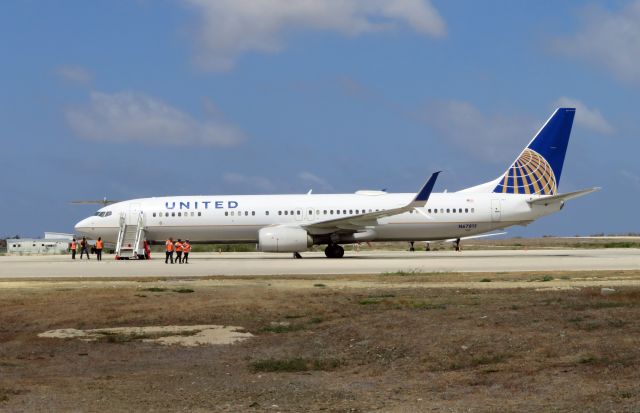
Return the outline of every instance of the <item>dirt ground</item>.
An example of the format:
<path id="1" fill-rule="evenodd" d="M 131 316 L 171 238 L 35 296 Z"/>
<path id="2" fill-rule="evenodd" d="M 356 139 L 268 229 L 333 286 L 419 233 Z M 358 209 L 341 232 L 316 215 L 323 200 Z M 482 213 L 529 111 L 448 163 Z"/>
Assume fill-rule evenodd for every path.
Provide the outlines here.
<path id="1" fill-rule="evenodd" d="M 326 278 L 215 278 L 191 280 L 45 281 L 0 282 L 0 411 L 326 411 L 349 412 L 382 411 L 400 412 L 417 411 L 489 412 L 494 411 L 605 411 L 632 412 L 640 410 L 640 271 L 546 274 L 427 274 L 405 273 Z M 57 329 L 98 329 L 124 327 L 197 325 L 239 326 L 255 336 L 234 344 L 190 347 L 159 345 L 140 335 L 107 335 L 95 341 L 37 337 L 42 332 Z"/>

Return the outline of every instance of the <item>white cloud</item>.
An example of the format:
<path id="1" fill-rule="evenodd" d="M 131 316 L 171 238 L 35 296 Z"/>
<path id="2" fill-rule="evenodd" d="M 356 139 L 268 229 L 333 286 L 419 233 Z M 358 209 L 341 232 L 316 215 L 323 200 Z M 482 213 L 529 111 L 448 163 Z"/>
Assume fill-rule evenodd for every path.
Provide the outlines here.
<path id="1" fill-rule="evenodd" d="M 615 130 L 607 120 L 603 116 L 598 109 L 588 107 L 582 102 L 576 99 L 563 96 L 558 99 L 554 102 L 554 107 L 571 107 L 576 108 L 575 122 L 577 126 L 583 127 L 586 129 L 605 134 L 612 134 Z"/>
<path id="2" fill-rule="evenodd" d="M 89 70 L 85 68 L 80 66 L 67 65 L 63 65 L 56 68 L 56 74 L 60 77 L 66 81 L 79 84 L 88 84 L 92 81 L 94 76 Z"/>
<path id="3" fill-rule="evenodd" d="M 466 153 L 473 158 L 496 163 L 506 162 L 514 158 L 529 141 L 540 126 L 535 121 L 522 117 L 512 117 L 501 115 L 487 116 L 468 102 L 451 100 L 450 101 L 430 103 L 418 116 L 435 130 L 438 136 L 454 147 Z"/>
<path id="4" fill-rule="evenodd" d="M 436 37 L 444 36 L 446 32 L 446 24 L 429 0 L 253 0 L 249 1 L 235 0 L 182 0 L 201 16 L 201 22 L 196 31 L 197 44 L 196 61 L 201 67 L 211 70 L 228 70 L 233 66 L 238 56 L 249 51 L 272 53 L 281 50 L 284 44 L 283 37 L 285 32 L 293 30 L 314 30 L 335 32 L 346 35 L 354 36 L 366 33 L 392 29 L 400 25 L 405 25 L 419 33 Z"/>
<path id="5" fill-rule="evenodd" d="M 578 32 L 571 36 L 555 39 L 554 47 L 557 51 L 570 57 L 576 57 L 605 68 L 614 73 L 618 78 L 636 83 L 640 82 L 640 0 L 635 0 L 622 9 L 614 12 L 592 6 L 584 11 L 582 26 Z"/>
<path id="6" fill-rule="evenodd" d="M 169 105 L 161 100 L 140 93 L 122 92 L 111 94 L 92 91 L 89 104 L 84 107 L 76 107 L 68 108 L 65 113 L 68 124 L 80 138 L 105 142 L 136 142 L 148 144 L 216 146 L 233 146 L 245 140 L 243 133 L 234 126 L 219 117 L 200 121 L 180 110 Z"/>
<path id="7" fill-rule="evenodd" d="M 272 183 L 269 179 L 261 176 L 247 176 L 242 174 L 236 173 L 225 173 L 223 176 L 224 183 L 225 182 L 232 185 L 238 185 L 251 188 L 257 188 L 261 190 L 268 191 L 272 191 L 276 189 L 276 185 Z"/>
<path id="8" fill-rule="evenodd" d="M 327 191 L 333 191 L 333 186 L 329 182 L 322 178 L 314 174 L 305 171 L 298 174 L 298 178 L 311 184 L 316 185 L 321 189 Z"/>

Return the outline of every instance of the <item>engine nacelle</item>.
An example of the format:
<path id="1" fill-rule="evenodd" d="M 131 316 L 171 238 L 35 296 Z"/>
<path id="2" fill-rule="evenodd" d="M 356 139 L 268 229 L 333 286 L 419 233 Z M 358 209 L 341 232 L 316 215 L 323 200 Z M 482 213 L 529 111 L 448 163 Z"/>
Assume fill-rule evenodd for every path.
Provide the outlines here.
<path id="1" fill-rule="evenodd" d="M 259 249 L 264 252 L 298 252 L 307 251 L 310 246 L 313 245 L 313 240 L 305 230 L 297 227 L 276 226 L 274 227 L 267 227 L 260 230 L 258 235 Z"/>

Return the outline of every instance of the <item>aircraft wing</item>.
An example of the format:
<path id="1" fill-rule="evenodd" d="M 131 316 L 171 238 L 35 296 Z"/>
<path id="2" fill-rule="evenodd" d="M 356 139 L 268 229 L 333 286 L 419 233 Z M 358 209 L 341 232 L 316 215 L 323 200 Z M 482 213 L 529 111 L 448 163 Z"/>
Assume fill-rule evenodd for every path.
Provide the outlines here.
<path id="1" fill-rule="evenodd" d="M 319 229 L 326 230 L 330 229 L 337 230 L 358 230 L 370 226 L 378 224 L 377 220 L 380 218 L 401 214 L 412 210 L 416 208 L 425 206 L 433 189 L 438 176 L 441 170 L 432 174 L 428 181 L 424 185 L 411 202 L 405 205 L 400 207 L 338 218 L 317 222 L 303 226 L 303 228 L 310 230 Z"/>
<path id="2" fill-rule="evenodd" d="M 594 192 L 601 189 L 600 187 L 594 187 L 577 191 L 561 194 L 547 196 L 543 196 L 538 198 L 533 198 L 527 201 L 530 205 L 545 205 L 557 202 L 561 202 L 584 195 Z"/>

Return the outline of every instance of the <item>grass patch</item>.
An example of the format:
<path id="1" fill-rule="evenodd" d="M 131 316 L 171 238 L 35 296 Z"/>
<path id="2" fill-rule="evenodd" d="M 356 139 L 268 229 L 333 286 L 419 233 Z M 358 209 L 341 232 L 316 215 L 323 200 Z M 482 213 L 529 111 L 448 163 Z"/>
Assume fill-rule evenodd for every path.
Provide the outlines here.
<path id="1" fill-rule="evenodd" d="M 367 298 L 369 299 L 364 299 L 359 301 L 358 303 L 361 305 L 376 305 L 381 303 L 381 300 L 377 299 L 371 299 Z"/>
<path id="2" fill-rule="evenodd" d="M 533 278 L 528 280 L 528 282 L 548 282 L 553 280 L 554 278 L 553 276 L 549 275 L 544 275 L 546 276 Z"/>
<path id="3" fill-rule="evenodd" d="M 414 269 L 410 270 L 400 270 L 393 272 L 383 272 L 382 275 L 385 276 L 413 276 L 422 274 L 422 272 L 418 269 Z"/>
<path id="4" fill-rule="evenodd" d="M 323 288 L 327 287 L 326 285 L 321 283 L 318 283 L 313 285 L 314 287 Z"/>
<path id="5" fill-rule="evenodd" d="M 251 362 L 249 365 L 253 372 L 294 372 L 317 371 L 326 371 L 333 370 L 342 365 L 341 361 L 337 359 L 316 359 L 293 358 L 289 359 L 275 359 L 259 360 Z"/>
<path id="6" fill-rule="evenodd" d="M 580 364 L 591 364 L 597 362 L 597 358 L 594 356 L 590 354 L 586 354 L 588 355 L 583 355 L 578 358 L 577 363 Z"/>
<path id="7" fill-rule="evenodd" d="M 304 324 L 286 324 L 288 325 L 281 324 L 276 325 L 272 325 L 266 326 L 260 329 L 260 332 L 283 333 L 293 332 L 303 330 L 308 327 Z"/>
<path id="8" fill-rule="evenodd" d="M 409 308 L 415 309 L 426 310 L 440 309 L 442 310 L 446 309 L 446 305 L 442 304 L 436 304 L 423 301 L 409 301 L 405 303 L 404 304 L 401 300 L 399 303 L 404 305 Z"/>
<path id="9" fill-rule="evenodd" d="M 384 293 L 386 294 L 373 295 L 369 295 L 368 298 L 373 299 L 379 298 L 377 299 L 384 298 L 391 298 L 395 297 L 395 294 L 389 293 Z"/>
<path id="10" fill-rule="evenodd" d="M 142 289 L 142 291 L 157 292 L 165 292 L 169 290 L 167 288 L 157 287 L 149 287 L 151 288 Z"/>
<path id="11" fill-rule="evenodd" d="M 129 342 L 142 340 L 144 339 L 155 338 L 148 334 L 122 333 L 104 332 L 100 332 L 100 337 L 96 340 L 103 342 L 120 344 Z"/>
<path id="12" fill-rule="evenodd" d="M 491 282 L 492 280 L 488 278 L 484 278 L 479 281 L 481 282 Z"/>
<path id="13" fill-rule="evenodd" d="M 582 311 L 592 309 L 601 309 L 618 308 L 631 306 L 631 303 L 620 302 L 612 301 L 595 301 L 597 302 L 579 303 L 575 303 L 569 307 L 575 310 Z"/>
<path id="14" fill-rule="evenodd" d="M 178 288 L 171 291 L 178 293 L 193 293 L 194 291 L 193 289 L 187 288 Z"/>

